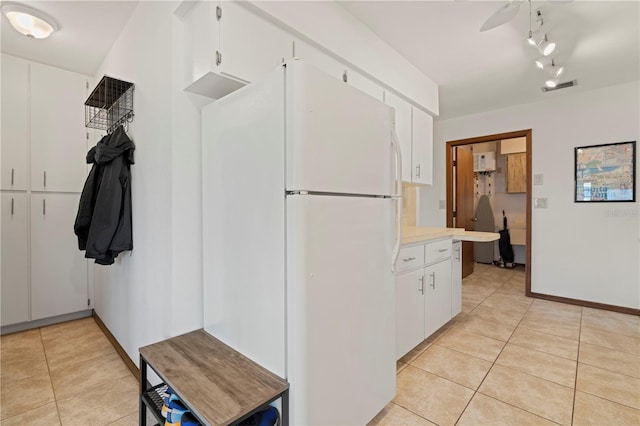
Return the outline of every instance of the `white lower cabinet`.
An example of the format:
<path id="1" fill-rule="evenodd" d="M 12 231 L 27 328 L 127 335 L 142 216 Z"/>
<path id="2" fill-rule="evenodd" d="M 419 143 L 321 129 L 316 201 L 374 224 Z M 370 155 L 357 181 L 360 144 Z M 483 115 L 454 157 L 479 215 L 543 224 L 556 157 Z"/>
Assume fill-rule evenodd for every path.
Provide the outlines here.
<path id="1" fill-rule="evenodd" d="M 452 284 L 456 281 L 451 275 L 455 273 L 452 264 L 452 244 L 450 238 L 434 242 L 406 247 L 400 250 L 396 267 L 398 272 L 395 279 L 396 291 L 396 357 L 400 358 L 447 323 L 458 312 L 454 312 L 453 305 L 460 305 L 460 292 L 456 293 Z"/>
<path id="2" fill-rule="evenodd" d="M 87 261 L 80 250 L 73 229 L 80 194 L 71 194 L 31 193 L 31 321 L 89 309 L 87 266 Z"/>
<path id="3" fill-rule="evenodd" d="M 451 272 L 451 316 L 454 317 L 461 312 L 462 304 L 462 241 L 454 241 L 452 245 L 452 258 L 451 263 L 452 267 Z"/>
<path id="4" fill-rule="evenodd" d="M 424 311 L 423 282 L 424 280 L 423 269 L 419 269 L 415 271 L 401 274 L 396 277 L 396 355 L 398 359 L 402 357 L 424 339 Z"/>
<path id="5" fill-rule="evenodd" d="M 27 196 L 25 192 L 3 192 L 1 202 L 1 236 L 2 252 L 0 269 L 1 273 L 0 291 L 1 297 L 1 326 L 29 321 L 29 298 L 28 275 L 28 255 L 27 232 L 28 225 L 27 202 Z"/>
<path id="6" fill-rule="evenodd" d="M 425 284 L 424 296 L 425 300 L 424 333 L 424 338 L 428 337 L 448 322 L 451 318 L 451 260 L 447 259 L 439 262 L 424 269 Z"/>

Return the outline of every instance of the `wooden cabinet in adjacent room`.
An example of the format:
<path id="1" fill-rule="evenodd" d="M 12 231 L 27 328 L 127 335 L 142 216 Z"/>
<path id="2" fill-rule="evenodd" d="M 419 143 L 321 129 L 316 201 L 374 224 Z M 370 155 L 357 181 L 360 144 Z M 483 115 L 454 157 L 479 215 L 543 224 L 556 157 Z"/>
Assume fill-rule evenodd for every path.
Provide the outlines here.
<path id="1" fill-rule="evenodd" d="M 510 154 L 506 156 L 506 160 L 507 176 L 506 181 L 507 189 L 507 193 L 525 193 L 527 190 L 527 183 L 526 179 L 527 173 L 526 152 L 524 153 Z"/>

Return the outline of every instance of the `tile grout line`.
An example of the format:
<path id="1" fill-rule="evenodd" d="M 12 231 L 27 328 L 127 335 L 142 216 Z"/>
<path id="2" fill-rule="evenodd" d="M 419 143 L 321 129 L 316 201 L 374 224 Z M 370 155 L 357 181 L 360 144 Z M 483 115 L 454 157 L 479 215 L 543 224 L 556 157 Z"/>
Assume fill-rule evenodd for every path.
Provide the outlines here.
<path id="1" fill-rule="evenodd" d="M 510 369 L 516 372 L 528 375 L 535 378 L 548 381 L 552 383 L 564 386 L 558 383 L 535 376 L 528 373 L 524 372 L 505 366 L 496 363 L 501 354 L 518 327 L 519 327 L 522 321 L 533 304 L 533 300 L 514 329 L 498 355 L 496 357 L 491 367 L 488 371 L 469 401 L 456 421 L 456 425 L 464 413 L 475 396 L 479 393 L 484 396 L 488 397 L 505 404 L 533 415 L 552 422 L 557 423 L 553 420 L 532 412 L 521 407 L 516 406 L 504 401 L 495 398 L 478 391 L 491 371 L 497 365 L 504 368 Z M 574 400 L 575 398 L 575 384 L 574 386 Z M 572 420 L 573 418 L 573 406 L 572 408 Z M 577 367 L 577 360 L 576 362 L 576 369 Z M 582 308 L 581 310 L 581 316 L 582 314 Z"/>
<path id="2" fill-rule="evenodd" d="M 495 365 L 495 363 L 502 352 L 506 346 L 509 340 L 507 340 L 494 360 L 491 366 L 478 385 L 473 394 L 456 420 L 455 424 L 457 425 L 471 403 L 471 402 L 479 392 L 480 388 L 491 371 Z M 472 311 L 482 304 L 486 298 L 480 304 L 475 307 Z M 501 288 L 507 282 L 506 281 L 502 285 L 497 288 Z M 496 289 L 487 297 L 488 297 L 495 293 Z M 493 339 L 496 340 L 498 339 Z"/>
<path id="3" fill-rule="evenodd" d="M 61 426 L 63 424 L 62 421 L 58 404 L 58 400 L 55 389 L 53 385 L 53 381 L 51 375 L 51 370 L 49 364 L 49 360 L 47 356 L 47 353 L 42 335 L 42 327 L 38 328 L 38 333 L 40 337 L 40 340 L 45 358 L 45 361 L 47 365 L 47 373 L 49 377 L 49 382 L 50 382 L 57 414 L 58 420 Z"/>
<path id="4" fill-rule="evenodd" d="M 580 345 L 581 341 L 580 341 L 582 329 L 583 311 L 584 311 L 581 307 L 580 314 L 580 321 L 578 337 L 578 346 L 577 353 L 576 366 L 574 384 L 574 388 L 572 408 L 571 421 L 571 425 L 575 424 L 574 423 L 575 411 L 575 406 L 577 391 L 578 369 L 579 365 L 580 353 Z"/>

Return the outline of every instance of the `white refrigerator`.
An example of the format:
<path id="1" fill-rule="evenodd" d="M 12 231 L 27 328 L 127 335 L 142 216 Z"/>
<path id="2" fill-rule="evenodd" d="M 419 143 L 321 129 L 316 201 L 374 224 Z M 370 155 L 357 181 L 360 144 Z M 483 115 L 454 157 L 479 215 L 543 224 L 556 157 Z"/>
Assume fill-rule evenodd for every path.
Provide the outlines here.
<path id="1" fill-rule="evenodd" d="M 205 107 L 202 114 L 203 142 L 203 289 L 205 330 L 271 371 L 287 379 L 290 384 L 290 417 L 292 425 L 363 425 L 373 418 L 395 395 L 395 293 L 392 269 L 399 245 L 401 212 L 400 153 L 393 129 L 394 111 L 379 101 L 298 60 L 291 60 L 265 77 Z"/>

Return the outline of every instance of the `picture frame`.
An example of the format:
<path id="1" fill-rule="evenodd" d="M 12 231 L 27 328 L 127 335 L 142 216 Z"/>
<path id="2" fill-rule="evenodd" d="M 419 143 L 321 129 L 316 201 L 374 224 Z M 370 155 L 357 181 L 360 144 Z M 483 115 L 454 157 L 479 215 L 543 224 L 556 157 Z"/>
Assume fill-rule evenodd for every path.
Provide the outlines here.
<path id="1" fill-rule="evenodd" d="M 589 202 L 636 202 L 636 196 L 636 141 L 622 142 L 578 147 L 574 148 L 575 162 L 574 201 L 578 203 Z"/>

